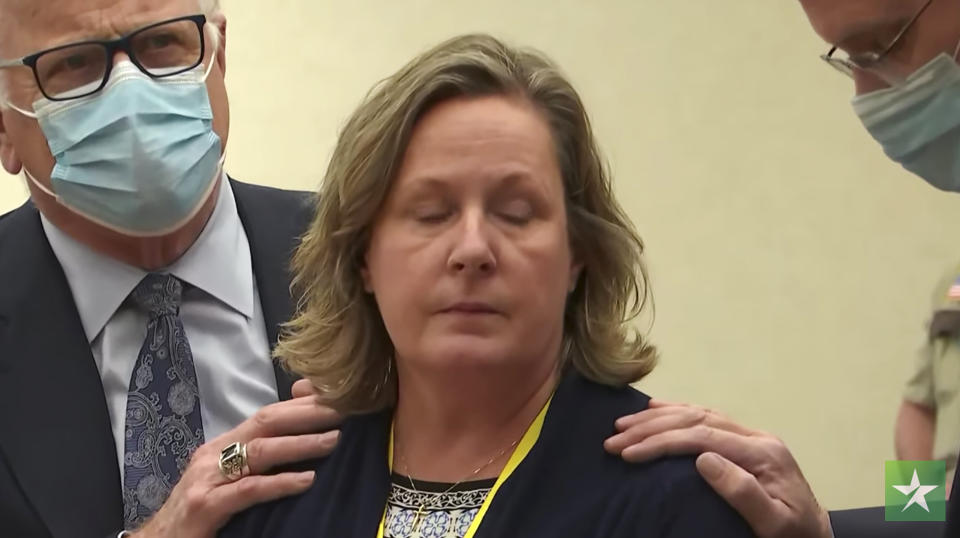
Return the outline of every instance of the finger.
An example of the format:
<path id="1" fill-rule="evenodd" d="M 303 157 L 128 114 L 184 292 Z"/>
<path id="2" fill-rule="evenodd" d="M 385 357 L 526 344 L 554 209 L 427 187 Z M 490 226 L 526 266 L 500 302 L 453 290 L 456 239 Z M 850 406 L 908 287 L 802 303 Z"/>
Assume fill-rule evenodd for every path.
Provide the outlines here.
<path id="1" fill-rule="evenodd" d="M 760 433 L 737 423 L 720 413 L 706 408 L 690 406 L 673 406 L 646 410 L 620 419 L 616 423 L 617 430 L 622 433 L 634 430 L 649 435 L 670 429 L 677 429 L 683 427 L 692 427 L 698 425 L 704 425 L 744 435 L 754 435 Z M 675 417 L 668 420 L 663 417 Z"/>
<path id="2" fill-rule="evenodd" d="M 648 407 L 651 408 L 674 407 L 683 407 L 691 405 L 677 402 L 671 402 L 664 400 L 652 398 L 649 402 Z"/>
<path id="3" fill-rule="evenodd" d="M 230 517 L 254 505 L 301 493 L 310 487 L 314 480 L 316 474 L 312 471 L 297 473 L 284 473 L 273 475 L 254 475 L 214 488 L 201 502 L 207 503 L 197 513 L 212 511 L 217 515 L 218 529 L 224 525 Z"/>
<path id="4" fill-rule="evenodd" d="M 757 535 L 764 536 L 768 535 L 770 522 L 782 520 L 776 514 L 784 511 L 786 507 L 782 502 L 769 496 L 755 476 L 718 454 L 709 452 L 699 456 L 696 461 L 697 470 L 708 484 L 743 517 Z"/>
<path id="5" fill-rule="evenodd" d="M 667 431 L 650 436 L 638 443 L 625 448 L 620 455 L 628 462 L 643 462 L 667 456 L 699 454 L 705 452 L 715 452 L 740 466 L 752 471 L 769 458 L 765 445 L 766 440 L 761 437 L 744 435 L 701 425 L 690 428 Z"/>
<path id="6" fill-rule="evenodd" d="M 254 439 L 247 444 L 247 464 L 252 474 L 262 474 L 277 466 L 309 460 L 328 456 L 333 451 L 339 438 L 339 431 L 334 430 L 320 434 L 314 434 Z"/>
<path id="7" fill-rule="evenodd" d="M 643 412 L 649 414 L 637 418 L 622 431 L 606 440 L 604 446 L 610 453 L 619 453 L 629 446 L 639 443 L 650 436 L 670 430 L 683 429 L 701 424 L 701 417 L 687 411 L 677 412 L 673 410 L 651 410 Z"/>
<path id="8" fill-rule="evenodd" d="M 704 418 L 708 411 L 704 408 L 698 408 L 683 406 L 676 406 L 672 407 L 658 408 L 655 409 L 651 408 L 629 415 L 617 419 L 615 423 L 616 429 L 621 432 L 634 427 L 642 423 L 658 419 L 662 417 L 672 415 L 689 417 L 690 419 L 697 418 Z"/>
<path id="9" fill-rule="evenodd" d="M 343 418 L 331 408 L 317 405 L 314 401 L 309 405 L 304 405 L 302 400 L 311 401 L 300 397 L 300 402 L 293 400 L 272 404 L 261 409 L 252 417 L 248 419 L 229 432 L 220 436 L 228 441 L 224 445 L 236 441 L 247 442 L 256 438 L 271 437 L 323 432 L 336 427 Z"/>
<path id="10" fill-rule="evenodd" d="M 618 432 L 622 432 L 638 422 L 642 421 L 652 413 L 653 411 L 649 409 L 636 413 L 619 417 L 615 422 L 615 428 Z"/>
<path id="11" fill-rule="evenodd" d="M 665 415 L 672 414 L 684 415 L 694 417 L 706 418 L 705 415 L 713 414 L 719 417 L 724 416 L 719 413 L 703 407 L 687 405 L 676 405 L 672 404 L 663 406 L 649 407 L 642 411 L 629 415 L 623 416 L 616 420 L 615 425 L 619 431 L 623 431 L 641 422 Z"/>
<path id="12" fill-rule="evenodd" d="M 313 386 L 309 380 L 305 379 L 300 379 L 293 384 L 291 388 L 291 393 L 293 398 L 301 398 L 314 396 Z"/>
<path id="13" fill-rule="evenodd" d="M 284 402 L 278 402 L 278 404 L 283 403 L 289 404 L 291 405 L 295 404 L 304 405 L 324 405 L 318 402 L 318 396 L 316 392 L 310 392 L 309 394 L 303 395 L 292 395 L 291 399 Z M 303 390 L 298 388 L 301 392 Z"/>

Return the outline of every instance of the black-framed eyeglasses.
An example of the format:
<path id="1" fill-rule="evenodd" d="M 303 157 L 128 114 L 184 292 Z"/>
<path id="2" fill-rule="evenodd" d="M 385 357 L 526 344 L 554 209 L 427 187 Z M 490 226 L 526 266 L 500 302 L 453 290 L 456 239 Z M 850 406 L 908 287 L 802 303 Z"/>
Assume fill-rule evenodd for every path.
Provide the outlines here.
<path id="1" fill-rule="evenodd" d="M 855 54 L 846 58 L 834 56 L 839 49 L 835 44 L 826 54 L 821 55 L 821 59 L 839 71 L 852 78 L 856 69 L 875 71 L 877 68 L 901 40 L 932 2 L 932 0 L 926 0 L 913 16 L 883 50 Z"/>
<path id="2" fill-rule="evenodd" d="M 40 90 L 47 99 L 54 101 L 63 101 L 80 98 L 99 92 L 108 83 L 117 51 L 123 51 L 142 72 L 153 78 L 169 77 L 194 69 L 203 62 L 205 51 L 204 25 L 207 21 L 205 15 L 191 15 L 158 22 L 134 31 L 118 39 L 106 41 L 92 40 L 63 45 L 34 53 L 17 60 L 0 61 L 0 68 L 26 66 L 32 69 Z"/>

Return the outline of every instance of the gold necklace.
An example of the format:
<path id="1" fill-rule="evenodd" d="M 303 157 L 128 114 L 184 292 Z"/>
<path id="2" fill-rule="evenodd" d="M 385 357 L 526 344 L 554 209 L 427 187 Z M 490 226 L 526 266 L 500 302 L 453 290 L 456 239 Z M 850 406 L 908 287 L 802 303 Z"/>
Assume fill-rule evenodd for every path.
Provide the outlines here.
<path id="1" fill-rule="evenodd" d="M 399 459 L 404 468 L 411 487 L 416 494 L 420 501 L 412 526 L 412 532 L 417 533 L 427 507 L 423 501 L 426 495 L 417 489 L 410 474 L 409 465 L 403 455 L 399 453 Z M 478 475 L 480 472 L 502 457 L 509 450 L 516 447 L 522 437 L 516 440 L 506 447 L 502 449 L 494 456 L 486 462 L 436 496 L 436 498 L 441 498 L 463 482 Z"/>

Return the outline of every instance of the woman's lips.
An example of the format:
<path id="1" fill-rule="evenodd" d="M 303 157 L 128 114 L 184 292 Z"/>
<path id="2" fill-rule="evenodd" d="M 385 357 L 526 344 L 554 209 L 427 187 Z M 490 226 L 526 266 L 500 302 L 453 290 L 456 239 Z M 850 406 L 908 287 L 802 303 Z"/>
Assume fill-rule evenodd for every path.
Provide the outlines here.
<path id="1" fill-rule="evenodd" d="M 474 314 L 499 314 L 498 310 L 489 304 L 480 302 L 460 302 L 446 308 L 441 311 L 443 313 Z"/>

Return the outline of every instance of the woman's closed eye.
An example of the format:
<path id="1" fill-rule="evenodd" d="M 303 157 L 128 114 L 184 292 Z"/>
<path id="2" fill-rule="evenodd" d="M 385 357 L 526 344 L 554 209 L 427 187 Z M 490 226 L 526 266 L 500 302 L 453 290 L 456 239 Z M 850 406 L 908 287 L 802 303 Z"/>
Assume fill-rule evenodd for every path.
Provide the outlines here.
<path id="1" fill-rule="evenodd" d="M 533 218 L 534 214 L 532 205 L 527 201 L 520 199 L 505 202 L 497 211 L 497 215 L 510 224 L 515 225 L 522 225 L 526 224 Z"/>
<path id="2" fill-rule="evenodd" d="M 444 222 L 453 215 L 453 211 L 448 208 L 439 206 L 427 206 L 414 209 L 412 213 L 414 219 L 421 224 L 439 224 Z"/>
<path id="3" fill-rule="evenodd" d="M 510 225 L 519 226 L 527 224 L 534 216 L 534 209 L 531 203 L 523 199 L 513 199 L 497 204 L 488 212 L 491 217 L 500 219 Z M 420 224 L 427 225 L 442 224 L 455 216 L 456 208 L 439 204 L 426 204 L 414 207 L 410 212 L 411 218 Z"/>

